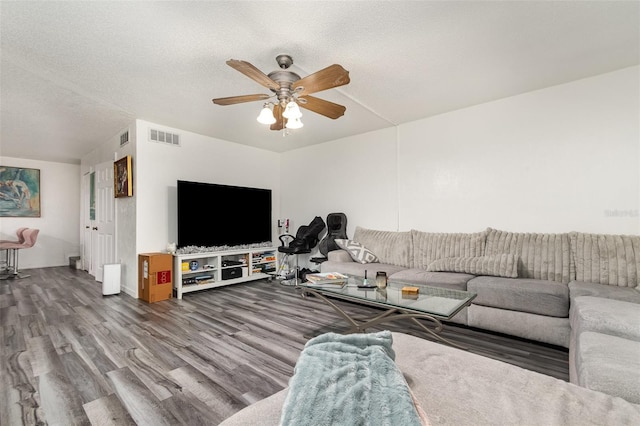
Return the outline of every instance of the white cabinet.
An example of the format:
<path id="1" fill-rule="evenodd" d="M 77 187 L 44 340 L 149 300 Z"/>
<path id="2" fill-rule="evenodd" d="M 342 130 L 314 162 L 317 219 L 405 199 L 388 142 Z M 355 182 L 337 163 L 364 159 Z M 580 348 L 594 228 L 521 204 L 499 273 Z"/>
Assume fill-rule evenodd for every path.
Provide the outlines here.
<path id="1" fill-rule="evenodd" d="M 245 282 L 265 278 L 271 278 L 276 271 L 276 256 L 277 250 L 273 248 L 256 248 L 247 249 L 177 255 L 174 256 L 174 268 L 175 274 L 174 286 L 176 298 L 181 299 L 184 293 Z"/>

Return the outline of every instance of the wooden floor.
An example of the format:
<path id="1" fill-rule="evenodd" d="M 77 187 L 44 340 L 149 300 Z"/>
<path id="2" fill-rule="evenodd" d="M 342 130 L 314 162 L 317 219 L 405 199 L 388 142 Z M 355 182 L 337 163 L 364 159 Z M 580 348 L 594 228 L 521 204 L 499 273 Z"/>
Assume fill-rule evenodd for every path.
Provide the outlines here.
<path id="1" fill-rule="evenodd" d="M 286 386 L 307 336 L 345 329 L 344 324 L 329 307 L 315 298 L 301 298 L 293 289 L 276 282 L 259 281 L 186 294 L 184 298 L 148 304 L 124 294 L 102 297 L 101 285 L 85 272 L 62 267 L 27 270 L 31 278 L 0 281 L 0 425 L 134 425 L 214 425 L 251 403 L 271 395 Z M 467 346 L 470 351 L 566 380 L 568 376 L 567 350 L 448 324 L 443 335 L 454 342 Z M 387 326 L 393 331 L 402 331 L 429 339 L 428 335 L 406 321 Z M 337 302 L 352 314 L 370 314 L 374 308 Z"/>

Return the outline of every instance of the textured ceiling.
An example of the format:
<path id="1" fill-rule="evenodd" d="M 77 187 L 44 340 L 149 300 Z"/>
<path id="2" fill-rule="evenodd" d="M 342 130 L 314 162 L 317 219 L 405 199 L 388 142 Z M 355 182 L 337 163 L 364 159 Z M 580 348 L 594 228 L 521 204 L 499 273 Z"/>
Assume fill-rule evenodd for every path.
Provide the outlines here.
<path id="1" fill-rule="evenodd" d="M 638 64 L 640 52 L 640 3 L 603 1 L 340 1 L 336 2 L 298 1 L 211 1 L 189 2 L 153 1 L 67 2 L 1 1 L 0 5 L 1 33 L 1 156 L 78 163 L 80 158 L 127 126 L 135 118 L 278 152 L 358 134 Z M 303 77 L 337 62 L 350 72 L 351 84 L 314 94 L 347 107 L 344 117 L 334 120 L 303 110 L 305 127 L 285 137 L 258 124 L 255 120 L 262 103 L 257 102 L 228 106 L 213 105 L 211 98 L 270 92 L 224 63 L 230 58 L 248 61 L 266 73 L 278 69 L 274 58 L 283 52 L 295 59 L 291 69 Z"/>

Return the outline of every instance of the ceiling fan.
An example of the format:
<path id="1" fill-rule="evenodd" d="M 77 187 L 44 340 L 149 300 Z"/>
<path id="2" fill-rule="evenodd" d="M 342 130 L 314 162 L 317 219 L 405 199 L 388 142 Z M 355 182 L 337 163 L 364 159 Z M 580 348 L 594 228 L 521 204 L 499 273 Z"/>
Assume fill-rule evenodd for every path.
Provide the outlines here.
<path id="1" fill-rule="evenodd" d="M 213 103 L 219 105 L 231 105 L 241 103 L 257 101 L 266 101 L 274 96 L 274 101 L 265 102 L 262 110 L 258 118 L 259 123 L 270 124 L 270 130 L 294 129 L 302 127 L 300 107 L 335 120 L 342 116 L 346 110 L 344 106 L 312 96 L 310 94 L 345 85 L 350 82 L 349 72 L 340 65 L 334 64 L 303 78 L 288 69 L 293 63 L 292 56 L 282 54 L 275 57 L 280 69 L 272 72 L 267 75 L 250 63 L 245 61 L 232 59 L 227 61 L 228 65 L 272 91 L 273 95 L 265 94 L 256 94 L 217 98 L 213 99 Z M 269 106 L 273 104 L 273 112 Z"/>

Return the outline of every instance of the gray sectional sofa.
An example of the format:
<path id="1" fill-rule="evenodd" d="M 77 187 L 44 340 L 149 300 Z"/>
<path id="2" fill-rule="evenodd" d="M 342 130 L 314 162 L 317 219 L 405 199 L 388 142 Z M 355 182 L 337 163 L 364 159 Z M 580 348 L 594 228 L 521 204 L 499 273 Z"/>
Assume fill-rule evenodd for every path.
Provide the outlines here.
<path id="1" fill-rule="evenodd" d="M 321 264 L 321 272 L 339 272 L 363 276 L 366 269 L 371 277 L 378 271 L 385 271 L 390 279 L 402 282 L 472 291 L 477 294 L 473 304 L 454 317 L 453 322 L 569 348 L 570 368 L 570 381 L 577 385 L 623 398 L 640 405 L 640 236 L 595 234 L 573 232 L 554 234 L 509 232 L 490 228 L 478 233 L 429 233 L 416 230 L 406 231 L 383 231 L 357 227 L 351 239 L 375 255 L 377 262 L 359 264 L 346 249 L 329 252 L 327 261 Z"/>

